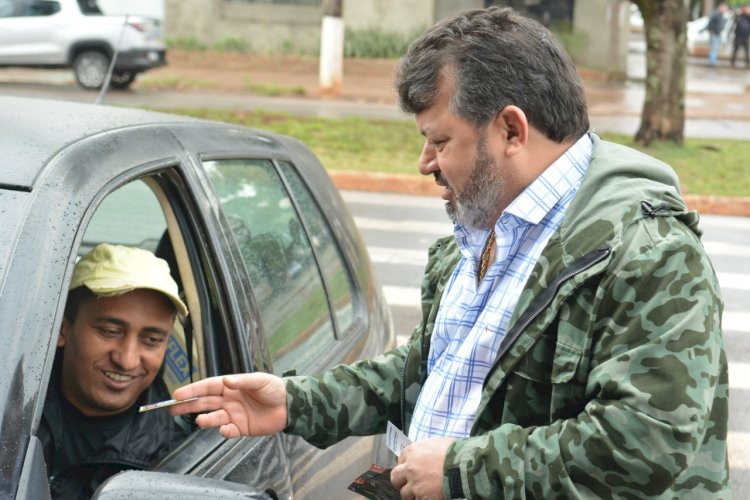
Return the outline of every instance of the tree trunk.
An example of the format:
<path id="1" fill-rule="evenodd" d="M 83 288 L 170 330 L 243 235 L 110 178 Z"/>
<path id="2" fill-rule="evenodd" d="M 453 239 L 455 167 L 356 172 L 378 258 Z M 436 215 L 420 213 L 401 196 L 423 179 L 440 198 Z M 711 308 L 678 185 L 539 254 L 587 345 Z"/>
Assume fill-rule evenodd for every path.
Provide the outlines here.
<path id="1" fill-rule="evenodd" d="M 641 12 L 644 22 L 644 34 L 646 38 L 646 79 L 645 86 L 646 94 L 641 116 L 641 123 L 635 137 L 637 143 L 648 145 L 654 140 L 673 141 L 682 145 L 684 137 L 686 73 L 687 59 L 687 41 L 688 0 L 634 0 Z"/>

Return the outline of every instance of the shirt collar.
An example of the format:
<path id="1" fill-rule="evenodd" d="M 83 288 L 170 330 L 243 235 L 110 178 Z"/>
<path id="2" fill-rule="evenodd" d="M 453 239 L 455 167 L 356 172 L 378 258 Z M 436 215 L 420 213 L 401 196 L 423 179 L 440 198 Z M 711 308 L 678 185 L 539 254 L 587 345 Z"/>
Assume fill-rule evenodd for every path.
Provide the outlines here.
<path id="1" fill-rule="evenodd" d="M 585 134 L 575 143 L 537 178 L 505 209 L 500 219 L 503 220 L 506 214 L 514 216 L 521 220 L 533 225 L 539 224 L 554 207 L 570 190 L 578 187 L 585 173 L 591 158 L 593 148 L 593 144 L 588 134 Z"/>
<path id="2" fill-rule="evenodd" d="M 504 210 L 496 224 L 496 232 L 500 232 L 509 227 L 515 227 L 523 223 L 534 225 L 539 224 L 561 199 L 572 189 L 576 189 L 580 184 L 590 162 L 593 150 L 593 144 L 588 134 L 584 134 L 536 179 Z M 460 250 L 466 256 L 474 255 L 476 257 L 481 251 L 489 231 L 470 228 L 462 225 L 454 225 L 454 235 Z"/>

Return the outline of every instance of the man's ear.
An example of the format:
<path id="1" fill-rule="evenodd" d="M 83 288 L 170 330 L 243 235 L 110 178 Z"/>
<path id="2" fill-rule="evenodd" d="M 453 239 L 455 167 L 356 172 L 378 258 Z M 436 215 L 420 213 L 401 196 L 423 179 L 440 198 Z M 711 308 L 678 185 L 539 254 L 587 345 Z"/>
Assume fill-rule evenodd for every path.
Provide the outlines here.
<path id="1" fill-rule="evenodd" d="M 526 147 L 529 139 L 529 125 L 525 114 L 521 108 L 513 105 L 509 105 L 499 111 L 495 118 L 493 125 L 503 134 L 506 144 L 506 155 L 513 156 L 517 154 Z"/>
<path id="2" fill-rule="evenodd" d="M 64 347 L 66 340 L 67 336 L 69 333 L 72 326 L 68 319 L 64 318 L 61 326 L 59 335 L 57 341 L 57 347 Z"/>

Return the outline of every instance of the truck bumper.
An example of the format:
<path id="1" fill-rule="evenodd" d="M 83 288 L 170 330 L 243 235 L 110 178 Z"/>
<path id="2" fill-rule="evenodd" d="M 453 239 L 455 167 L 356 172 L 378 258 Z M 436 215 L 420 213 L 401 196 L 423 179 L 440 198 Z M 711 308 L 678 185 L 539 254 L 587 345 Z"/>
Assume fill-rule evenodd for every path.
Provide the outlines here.
<path id="1" fill-rule="evenodd" d="M 127 70 L 139 72 L 166 65 L 166 49 L 143 49 L 130 51 L 118 52 L 117 59 L 115 66 L 116 70 Z"/>

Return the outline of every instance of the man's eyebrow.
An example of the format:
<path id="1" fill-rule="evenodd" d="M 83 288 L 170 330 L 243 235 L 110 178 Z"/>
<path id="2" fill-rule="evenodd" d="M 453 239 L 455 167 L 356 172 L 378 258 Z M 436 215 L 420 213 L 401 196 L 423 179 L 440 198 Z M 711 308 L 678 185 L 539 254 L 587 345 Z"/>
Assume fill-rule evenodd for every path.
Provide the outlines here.
<path id="1" fill-rule="evenodd" d="M 169 332 L 168 331 L 158 327 L 152 326 L 148 327 L 143 328 L 142 332 L 159 334 L 160 335 L 164 336 L 168 336 Z"/>
<path id="2" fill-rule="evenodd" d="M 109 316 L 100 316 L 95 319 L 95 322 L 102 322 L 111 323 L 123 327 L 128 327 L 129 323 L 121 318 Z"/>
<path id="3" fill-rule="evenodd" d="M 123 328 L 127 328 L 131 325 L 126 321 L 118 317 L 106 316 L 101 316 L 96 318 L 95 322 L 104 322 L 113 324 Z M 168 336 L 170 331 L 163 329 L 156 326 L 148 326 L 142 329 L 143 332 L 159 334 L 159 335 Z"/>

